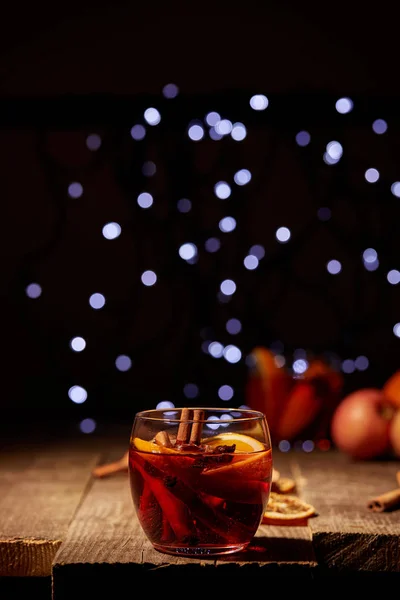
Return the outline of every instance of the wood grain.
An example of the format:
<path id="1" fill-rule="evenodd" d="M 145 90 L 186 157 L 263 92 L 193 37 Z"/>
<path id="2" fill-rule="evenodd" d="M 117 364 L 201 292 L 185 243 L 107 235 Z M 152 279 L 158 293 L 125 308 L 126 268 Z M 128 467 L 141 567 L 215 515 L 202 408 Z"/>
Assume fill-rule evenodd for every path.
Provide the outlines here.
<path id="1" fill-rule="evenodd" d="M 26 449 L 14 448 L 3 449 L 0 464 L 0 576 L 50 576 L 54 557 L 67 533 L 69 524 L 91 478 L 90 471 L 99 459 L 99 453 L 89 448 L 71 448 L 69 444 L 63 446 L 57 444 L 49 447 L 27 445 Z"/>
<path id="2" fill-rule="evenodd" d="M 389 572 L 400 572 L 400 511 L 384 513 L 372 513 L 367 510 L 367 503 L 370 498 L 395 487 L 399 461 L 355 461 L 337 452 L 321 453 L 314 452 L 309 455 L 302 454 L 291 461 L 292 473 L 297 480 L 304 499 L 314 505 L 319 513 L 317 517 L 309 519 L 308 523 L 312 536 L 314 549 L 320 567 L 331 571 L 380 573 Z"/>

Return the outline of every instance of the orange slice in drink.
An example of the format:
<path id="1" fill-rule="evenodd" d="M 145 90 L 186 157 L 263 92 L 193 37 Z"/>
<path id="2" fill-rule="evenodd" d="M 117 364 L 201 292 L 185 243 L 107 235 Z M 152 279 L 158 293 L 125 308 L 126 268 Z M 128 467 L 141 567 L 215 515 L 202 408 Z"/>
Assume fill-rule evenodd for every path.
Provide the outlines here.
<path id="1" fill-rule="evenodd" d="M 303 501 L 296 496 L 271 492 L 269 498 L 266 510 L 263 515 L 262 524 L 294 526 L 306 525 L 308 518 L 317 515 L 314 506 Z"/>
<path id="2" fill-rule="evenodd" d="M 246 452 L 246 453 L 265 450 L 264 444 L 251 436 L 232 432 L 228 432 L 212 437 L 203 439 L 202 443 L 213 448 L 218 446 L 235 444 L 235 452 Z"/>

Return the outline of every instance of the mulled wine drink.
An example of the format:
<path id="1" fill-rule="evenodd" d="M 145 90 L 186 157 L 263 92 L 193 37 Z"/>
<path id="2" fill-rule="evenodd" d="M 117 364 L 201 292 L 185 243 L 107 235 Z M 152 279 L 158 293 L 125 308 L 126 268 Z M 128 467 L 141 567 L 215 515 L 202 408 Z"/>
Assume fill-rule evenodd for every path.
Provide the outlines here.
<path id="1" fill-rule="evenodd" d="M 268 427 L 263 414 L 256 411 L 238 409 L 231 411 L 224 409 L 170 409 L 139 412 L 133 427 L 129 455 L 129 469 L 132 498 L 139 521 L 147 537 L 157 550 L 172 554 L 189 556 L 226 554 L 243 550 L 250 543 L 260 524 L 268 502 L 272 472 L 272 457 Z"/>

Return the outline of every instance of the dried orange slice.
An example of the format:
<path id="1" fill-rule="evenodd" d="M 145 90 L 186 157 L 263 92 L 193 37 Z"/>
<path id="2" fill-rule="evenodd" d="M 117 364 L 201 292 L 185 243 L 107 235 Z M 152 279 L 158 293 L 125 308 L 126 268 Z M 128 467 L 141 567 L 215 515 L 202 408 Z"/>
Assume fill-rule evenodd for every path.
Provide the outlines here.
<path id="1" fill-rule="evenodd" d="M 203 439 L 202 443 L 212 448 L 223 445 L 230 445 L 235 444 L 235 452 L 247 452 L 262 451 L 266 449 L 263 443 L 252 437 L 247 435 L 232 432 L 228 432 L 212 437 Z"/>
<path id="2" fill-rule="evenodd" d="M 272 483 L 271 490 L 275 492 L 283 494 L 287 494 L 293 492 L 296 488 L 296 484 L 294 480 L 290 478 L 286 477 L 280 477 L 276 480 L 272 479 Z"/>
<path id="3" fill-rule="evenodd" d="M 262 520 L 262 524 L 277 525 L 306 525 L 308 518 L 316 515 L 316 510 L 312 505 L 305 502 L 296 496 L 276 493 L 271 491 L 267 507 Z"/>
<path id="4" fill-rule="evenodd" d="M 142 452 L 150 453 L 163 454 L 178 453 L 178 450 L 164 446 L 161 446 L 151 441 L 147 441 L 142 439 L 138 437 L 132 438 L 132 445 L 138 450 Z"/>

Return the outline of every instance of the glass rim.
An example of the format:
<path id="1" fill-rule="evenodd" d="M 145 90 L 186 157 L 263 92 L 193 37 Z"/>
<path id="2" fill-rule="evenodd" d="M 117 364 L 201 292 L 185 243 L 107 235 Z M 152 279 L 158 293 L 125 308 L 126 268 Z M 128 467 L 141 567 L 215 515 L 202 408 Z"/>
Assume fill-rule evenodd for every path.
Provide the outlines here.
<path id="1" fill-rule="evenodd" d="M 234 413 L 250 413 L 251 416 L 240 417 L 232 419 L 219 419 L 219 423 L 233 423 L 254 421 L 261 420 L 266 420 L 266 416 L 263 412 L 246 408 L 229 408 L 196 406 L 194 407 L 186 407 L 193 411 L 196 410 L 201 410 L 213 412 Z M 175 423 L 179 424 L 181 421 L 180 419 L 167 416 L 168 418 L 152 416 L 152 414 L 160 412 L 165 412 L 173 413 L 176 411 L 182 411 L 185 407 L 171 407 L 172 408 L 158 409 L 152 409 L 140 411 L 135 415 L 134 419 L 144 419 L 156 422 L 167 422 L 171 424 Z M 201 423 L 206 424 L 211 421 L 208 419 L 202 419 L 198 420 L 192 419 L 184 420 L 185 423 Z"/>

